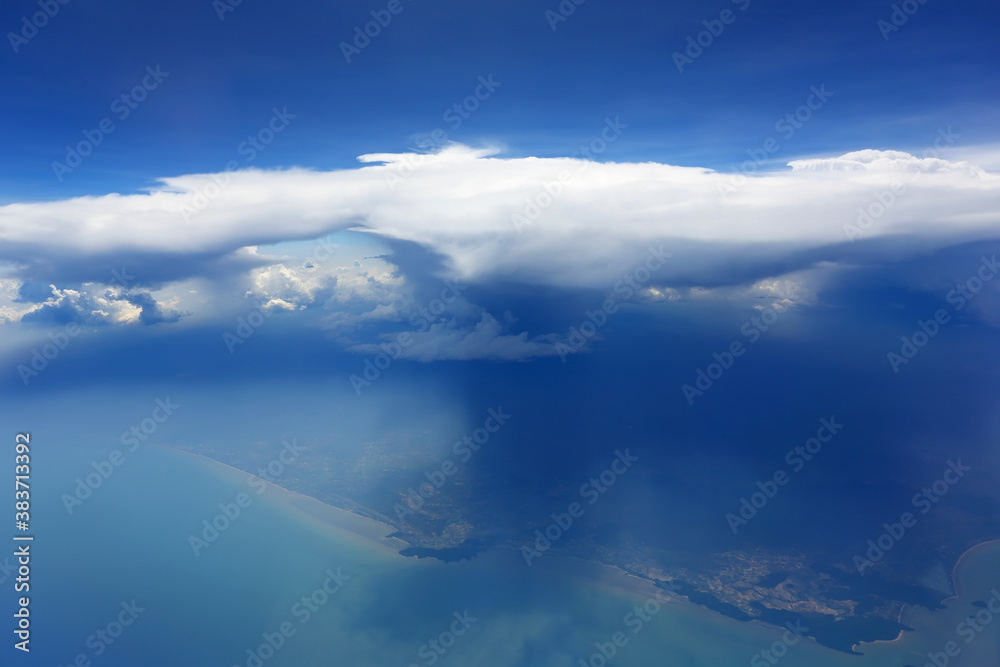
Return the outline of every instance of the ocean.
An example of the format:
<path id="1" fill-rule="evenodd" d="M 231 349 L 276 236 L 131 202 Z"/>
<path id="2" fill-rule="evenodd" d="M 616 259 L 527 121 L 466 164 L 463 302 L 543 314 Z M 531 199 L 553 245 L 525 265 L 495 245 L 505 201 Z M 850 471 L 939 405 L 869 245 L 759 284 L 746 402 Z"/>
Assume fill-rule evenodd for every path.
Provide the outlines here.
<path id="1" fill-rule="evenodd" d="M 49 447 L 36 438 L 32 579 L 32 649 L 29 657 L 10 649 L 17 661 L 3 664 L 258 667 L 469 665 L 485 667 L 524 665 L 574 667 L 611 665 L 713 667 L 745 665 L 903 667 L 929 664 L 983 667 L 999 664 L 1000 617 L 994 623 L 990 604 L 1000 611 L 1000 542 L 983 545 L 966 554 L 955 573 L 959 594 L 942 610 L 907 609 L 902 621 L 914 628 L 898 641 L 861 646 L 864 656 L 852 656 L 819 645 L 788 630 L 729 619 L 611 568 L 546 554 L 528 566 L 517 551 L 490 550 L 469 561 L 447 563 L 399 556 L 400 542 L 386 536 L 392 529 L 274 486 L 251 483 L 247 474 L 202 457 L 159 446 L 138 447 L 80 502 L 76 487 L 108 454 L 110 448 L 82 443 Z M 977 630 L 962 620 L 971 613 Z"/>

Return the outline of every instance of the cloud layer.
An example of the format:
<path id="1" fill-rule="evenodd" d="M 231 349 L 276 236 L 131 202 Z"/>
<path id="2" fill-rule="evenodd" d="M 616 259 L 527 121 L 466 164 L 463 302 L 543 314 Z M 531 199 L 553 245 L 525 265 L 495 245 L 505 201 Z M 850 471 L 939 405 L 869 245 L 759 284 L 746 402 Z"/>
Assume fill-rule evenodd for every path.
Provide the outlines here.
<path id="1" fill-rule="evenodd" d="M 146 194 L 100 196 L 0 206 L 1 319 L 55 325 L 71 321 L 112 324 L 156 324 L 180 319 L 190 302 L 179 286 L 193 280 L 211 289 L 200 293 L 201 306 L 229 291 L 233 307 L 249 304 L 277 311 L 320 310 L 322 325 L 350 351 L 375 355 L 420 305 L 429 303 L 445 278 L 480 287 L 517 284 L 530 287 L 611 292 L 629 274 L 642 279 L 637 298 L 644 303 L 713 298 L 759 300 L 779 278 L 797 303 L 814 303 L 818 274 L 842 265 L 885 265 L 968 242 L 993 240 L 1000 236 L 1000 175 L 966 162 L 944 160 L 934 150 L 921 157 L 898 151 L 863 150 L 838 156 L 792 161 L 787 170 L 747 175 L 654 163 L 601 163 L 575 158 L 500 158 L 494 150 L 452 145 L 435 154 L 374 154 L 361 156 L 358 169 L 321 172 L 298 169 L 173 176 Z M 448 310 L 418 331 L 400 356 L 417 360 L 486 358 L 504 360 L 553 355 L 560 332 L 529 336 L 501 306 L 492 312 L 461 295 Z M 375 235 L 393 249 L 392 257 L 346 266 L 342 256 L 332 260 L 324 236 L 347 228 Z M 315 241 L 295 257 L 273 255 L 257 247 L 292 241 Z M 637 274 L 650 254 L 671 255 L 653 273 Z"/>
<path id="2" fill-rule="evenodd" d="M 727 267 L 735 256 L 745 265 L 768 263 L 812 249 L 838 246 L 850 241 L 848 229 L 867 211 L 871 222 L 854 241 L 906 234 L 931 247 L 996 237 L 1000 176 L 965 163 L 918 157 L 896 151 L 860 151 L 835 158 L 794 161 L 790 170 L 747 177 L 655 163 L 598 163 L 577 159 L 496 158 L 459 145 L 434 155 L 392 154 L 361 156 L 366 165 L 358 169 L 318 172 L 299 169 L 180 176 L 169 178 L 148 194 L 110 195 L 40 203 L 11 204 L 0 208 L 0 260 L 12 263 L 14 277 L 41 282 L 75 279 L 103 281 L 116 261 L 137 260 L 148 282 L 245 271 L 265 260 L 240 253 L 247 246 L 315 238 L 339 229 L 362 228 L 380 236 L 419 243 L 444 256 L 454 276 L 473 281 L 503 279 L 534 283 L 598 287 L 609 283 L 651 244 L 668 243 L 684 249 L 664 274 L 664 280 L 729 281 Z"/>

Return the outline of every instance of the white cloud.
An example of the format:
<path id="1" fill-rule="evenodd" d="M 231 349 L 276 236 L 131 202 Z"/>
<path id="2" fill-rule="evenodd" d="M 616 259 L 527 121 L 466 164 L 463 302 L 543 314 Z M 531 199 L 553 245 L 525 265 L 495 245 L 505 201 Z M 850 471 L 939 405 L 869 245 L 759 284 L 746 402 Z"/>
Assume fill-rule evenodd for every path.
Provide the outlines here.
<path id="1" fill-rule="evenodd" d="M 669 242 L 676 256 L 659 277 L 668 285 L 681 276 L 696 283 L 711 276 L 736 284 L 746 277 L 727 274 L 736 256 L 746 268 L 805 250 L 834 246 L 845 241 L 844 226 L 857 220 L 857 208 L 871 202 L 875 193 L 920 168 L 921 175 L 865 235 L 866 242 L 888 235 L 908 234 L 921 241 L 923 249 L 998 236 L 996 205 L 1000 176 L 969 165 L 891 151 L 861 151 L 834 158 L 794 162 L 792 170 L 753 176 L 723 202 L 718 191 L 732 176 L 703 169 L 652 163 L 588 163 L 575 159 L 495 158 L 471 149 L 455 147 L 438 155 L 424 156 L 409 176 L 390 190 L 386 181 L 404 161 L 418 156 L 368 155 L 361 161 L 388 160 L 351 170 L 323 172 L 300 170 L 232 172 L 230 184 L 197 217 L 186 223 L 179 212 L 192 194 L 211 181 L 212 175 L 190 175 L 164 179 L 162 187 L 147 194 L 105 196 L 0 206 L 1 258 L 18 264 L 14 273 L 38 281 L 57 263 L 100 273 L 108 257 L 137 257 L 148 263 L 161 262 L 164 281 L 211 273 L 212 267 L 251 245 L 318 237 L 338 229 L 361 227 L 376 235 L 419 243 L 444 256 L 452 275 L 466 281 L 511 280 L 540 284 L 605 287 L 651 243 Z M 532 200 L 546 202 L 544 184 L 556 180 L 562 171 L 570 175 L 562 192 L 520 233 L 510 219 Z M 262 258 L 244 253 L 240 261 L 255 262 Z"/>
<path id="2" fill-rule="evenodd" d="M 273 264 L 253 271 L 250 277 L 251 284 L 246 294 L 247 298 L 267 309 L 300 310 L 315 306 L 332 312 L 323 319 L 324 326 L 329 330 L 351 328 L 367 322 L 401 321 L 413 307 L 412 295 L 404 280 L 389 263 L 380 258 L 371 258 L 363 262 L 355 261 L 353 266 L 313 261 L 295 262 L 285 257 Z"/>
<path id="3" fill-rule="evenodd" d="M 307 268 L 293 269 L 279 263 L 260 269 L 254 270 L 251 275 L 253 286 L 248 295 L 256 298 L 265 304 L 265 308 L 276 307 L 291 310 L 304 308 L 319 299 L 327 299 L 336 285 L 336 277 Z"/>
<path id="4" fill-rule="evenodd" d="M 20 281 L 9 279 L 0 279 L 0 323 L 18 321 L 26 314 L 40 307 L 39 304 L 19 302 L 18 299 L 21 285 Z"/>
<path id="5" fill-rule="evenodd" d="M 61 289 L 51 284 L 52 296 L 46 300 L 32 305 L 27 311 L 21 313 L 21 319 L 38 317 L 40 321 L 65 319 L 104 324 L 133 324 L 138 322 L 143 308 L 127 301 L 122 290 L 86 282 L 80 289 Z M 41 317 L 50 313 L 49 317 Z"/>
<path id="6" fill-rule="evenodd" d="M 997 216 L 1000 175 L 969 162 L 917 157 L 904 152 L 868 150 L 791 162 L 789 170 L 752 175 L 724 198 L 719 193 L 733 182 L 733 174 L 654 163 L 596 163 L 570 158 L 498 158 L 495 150 L 452 145 L 437 154 L 375 154 L 360 156 L 361 168 L 323 172 L 299 169 L 233 172 L 228 187 L 188 222 L 180 212 L 214 175 L 173 176 L 148 194 L 112 195 L 0 206 L 0 261 L 9 264 L 0 287 L 0 321 L 57 321 L 72 317 L 114 325 L 176 321 L 180 308 L 214 312 L 230 292 L 233 306 L 242 294 L 272 310 L 326 309 L 321 325 L 358 352 L 377 352 L 379 347 L 364 340 L 383 324 L 406 322 L 420 303 L 402 268 L 376 256 L 352 263 L 329 243 L 300 244 L 295 257 L 258 251 L 258 246 L 317 239 L 338 230 L 355 229 L 393 241 L 411 242 L 444 259 L 442 271 L 431 272 L 469 284 L 499 282 L 607 290 L 644 260 L 651 245 L 673 253 L 637 296 L 639 302 L 668 304 L 680 300 L 729 300 L 765 307 L 777 301 L 787 305 L 812 305 L 827 268 L 851 264 L 864 244 L 864 264 L 898 261 L 961 242 L 996 239 L 1000 234 Z M 416 334 L 401 356 L 414 359 L 521 359 L 555 354 L 555 338 L 519 332 L 463 297 L 451 305 L 447 318 Z M 894 191 L 893 200 L 863 232 L 860 246 L 851 246 L 845 230 L 886 191 Z M 41 303 L 20 303 L 17 290 L 24 283 L 52 286 L 53 296 Z M 127 291 L 109 285 L 110 267 L 127 263 L 137 278 Z M 1000 164 L 990 147 L 965 153 L 993 165 Z M 195 297 L 177 290 L 193 284 L 205 286 Z M 520 230 L 511 217 L 531 218 Z"/>
<path id="7" fill-rule="evenodd" d="M 869 149 L 848 153 L 838 157 L 796 160 L 788 163 L 794 171 L 860 171 L 894 173 L 939 173 L 958 172 L 971 178 L 980 178 L 988 176 L 986 171 L 967 162 L 955 162 L 935 157 L 920 158 L 901 151 L 882 151 Z"/>

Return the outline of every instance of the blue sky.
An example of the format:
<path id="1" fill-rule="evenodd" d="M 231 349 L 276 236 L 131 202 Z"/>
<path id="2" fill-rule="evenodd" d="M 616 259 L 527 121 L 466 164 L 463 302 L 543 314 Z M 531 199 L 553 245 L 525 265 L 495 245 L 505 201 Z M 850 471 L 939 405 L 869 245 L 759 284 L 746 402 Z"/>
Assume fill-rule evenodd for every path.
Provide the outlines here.
<path id="1" fill-rule="evenodd" d="M 480 3 L 403 1 L 401 12 L 348 64 L 339 47 L 388 3 L 270 3 L 248 0 L 221 15 L 208 0 L 157 5 L 134 2 L 89 3 L 72 1 L 14 53 L 8 35 L 2 57 L 4 152 L 1 200 L 50 200 L 68 196 L 142 190 L 161 177 L 221 170 L 237 153 L 239 143 L 265 125 L 274 107 L 287 109 L 296 119 L 250 166 L 340 168 L 355 166 L 357 154 L 401 151 L 414 146 L 414 135 L 442 127 L 455 142 L 505 145 L 508 155 L 567 156 L 608 117 L 620 116 L 630 129 L 601 159 L 623 161 L 648 160 L 729 170 L 775 133 L 774 123 L 806 101 L 810 86 L 825 84 L 835 97 L 774 154 L 780 164 L 797 156 L 840 153 L 864 148 L 912 150 L 924 147 L 939 127 L 954 126 L 965 146 L 996 142 L 998 8 L 988 2 L 927 2 L 885 41 L 876 22 L 892 17 L 891 3 L 847 2 L 824 5 L 781 2 L 584 2 L 553 30 L 544 12 L 559 10 L 558 2 Z M 50 165 L 108 116 L 117 127 L 83 164 L 59 183 Z M 455 130 L 442 120 L 444 111 L 474 92 L 478 77 L 491 75 L 503 85 Z M 143 79 L 146 66 L 158 66 L 170 74 L 127 118 L 119 120 L 109 106 Z M 671 57 L 728 8 L 736 17 L 681 74 Z M 36 1 L 8 2 L 3 30 L 20 33 L 21 18 L 39 11 Z"/>

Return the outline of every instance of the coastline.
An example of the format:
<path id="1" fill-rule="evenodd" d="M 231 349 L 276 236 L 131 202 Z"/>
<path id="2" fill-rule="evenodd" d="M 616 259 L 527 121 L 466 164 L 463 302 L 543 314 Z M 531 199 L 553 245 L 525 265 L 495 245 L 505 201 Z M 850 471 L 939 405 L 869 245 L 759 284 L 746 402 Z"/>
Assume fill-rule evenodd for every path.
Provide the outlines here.
<path id="1" fill-rule="evenodd" d="M 962 597 L 964 593 L 961 589 L 961 580 L 956 576 L 963 561 L 969 557 L 974 551 L 987 548 L 995 544 L 1000 546 L 1000 538 L 980 543 L 975 545 L 962 554 L 957 560 L 952 572 L 952 579 L 955 590 L 955 595 L 945 599 L 943 602 L 945 602 Z"/>
<path id="2" fill-rule="evenodd" d="M 956 594 L 943 599 L 941 604 L 947 607 L 949 602 L 963 597 L 964 591 L 961 590 L 961 580 L 958 575 L 963 562 L 976 551 L 995 545 L 1000 545 L 1000 538 L 975 544 L 960 555 L 952 569 L 951 580 Z M 873 642 L 860 642 L 854 645 L 854 649 L 859 650 L 864 646 L 887 645 L 900 644 L 906 639 L 906 631 L 901 631 L 896 638 L 889 640 L 877 640 Z M 901 624 L 910 626 L 908 615 L 912 610 L 913 606 L 904 604 L 898 615 L 897 620 Z"/>
<path id="3" fill-rule="evenodd" d="M 373 518 L 329 504 L 311 496 L 263 480 L 268 489 L 276 490 L 271 498 L 289 508 L 303 519 L 319 528 L 352 535 L 370 542 L 385 550 L 390 550 L 392 555 L 407 560 L 413 560 L 400 554 L 401 550 L 412 546 L 409 542 L 390 535 L 398 532 L 397 528 Z M 569 569 L 590 570 L 586 573 L 595 586 L 618 593 L 644 599 L 652 597 L 661 589 L 653 578 L 632 573 L 617 566 L 571 555 L 561 556 L 553 554 L 550 559 L 564 565 L 560 569 L 565 571 L 567 562 L 572 564 Z M 257 477 L 251 473 L 203 454 L 167 445 L 155 445 L 182 455 L 195 457 L 221 473 L 234 478 L 244 479 L 248 476 Z M 689 600 L 683 596 L 671 594 L 670 600 L 690 609 L 725 617 L 721 614 Z M 486 548 L 506 552 L 510 550 L 501 545 Z"/>
<path id="4" fill-rule="evenodd" d="M 385 550 L 391 550 L 393 555 L 401 557 L 399 551 L 410 546 L 407 542 L 389 535 L 398 531 L 395 527 L 367 516 L 331 505 L 313 497 L 281 486 L 216 459 L 195 452 L 166 445 L 158 445 L 164 449 L 180 454 L 194 457 L 217 469 L 222 474 L 243 479 L 250 477 L 261 479 L 272 494 L 268 494 L 272 500 L 289 508 L 302 519 L 318 528 L 343 533 L 348 533 L 358 538 L 362 538 Z"/>
<path id="5" fill-rule="evenodd" d="M 339 537 L 362 541 L 378 549 L 385 557 L 415 560 L 399 552 L 413 545 L 393 535 L 397 532 L 397 528 L 376 518 L 330 504 L 308 495 L 263 480 L 267 487 L 277 490 L 268 498 L 280 504 L 315 529 L 334 533 Z M 663 591 L 654 578 L 625 570 L 619 566 L 572 555 L 563 556 L 552 554 L 546 567 L 554 567 L 562 573 L 576 573 L 599 589 L 640 600 L 648 599 Z M 682 594 L 668 593 L 666 603 L 677 603 L 677 608 L 698 616 L 709 616 L 739 625 L 748 624 L 778 638 L 785 629 L 780 626 L 755 618 L 747 620 L 735 619 L 702 604 L 693 602 Z M 255 475 L 203 454 L 160 444 L 164 449 L 197 457 L 214 465 L 208 466 L 226 475 L 242 480 Z M 974 545 L 961 554 L 952 569 L 952 580 L 956 594 L 943 600 L 943 604 L 962 596 L 961 581 L 958 575 L 963 564 L 979 550 L 1000 543 L 999 538 Z M 915 634 L 902 629 L 895 638 L 856 642 L 851 645 L 851 651 L 864 654 L 866 648 L 883 646 L 890 648 L 900 645 Z M 914 627 L 906 617 L 913 607 L 904 604 L 897 616 L 897 622 L 908 627 Z M 807 634 L 806 639 L 809 643 L 834 651 L 843 651 L 821 643 L 813 636 Z M 509 548 L 502 545 L 495 545 L 482 550 L 508 552 Z"/>

